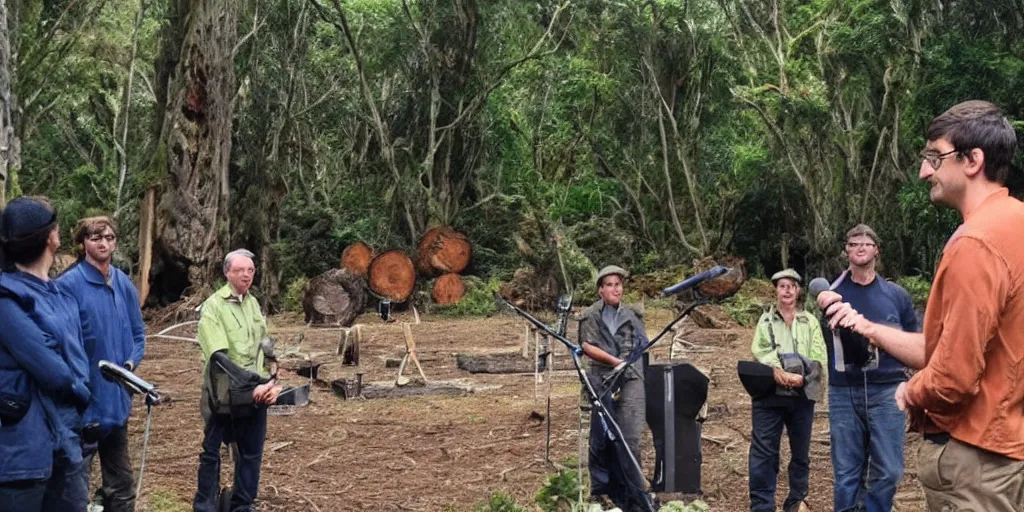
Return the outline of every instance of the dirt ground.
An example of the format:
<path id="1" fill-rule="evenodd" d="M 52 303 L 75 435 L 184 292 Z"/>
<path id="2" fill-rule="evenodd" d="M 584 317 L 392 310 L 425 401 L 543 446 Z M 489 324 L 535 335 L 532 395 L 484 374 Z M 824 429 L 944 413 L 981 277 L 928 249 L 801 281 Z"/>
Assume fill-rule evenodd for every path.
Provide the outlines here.
<path id="1" fill-rule="evenodd" d="M 270 417 L 259 496 L 261 511 L 421 511 L 472 510 L 498 490 L 508 493 L 522 505 L 532 507 L 535 493 L 556 467 L 544 461 L 546 425 L 531 418 L 531 411 L 544 412 L 546 384 L 539 387 L 537 399 L 533 374 L 471 375 L 456 368 L 455 354 L 510 351 L 521 347 L 526 323 L 513 315 L 498 315 L 490 318 L 454 319 L 424 315 L 422 323 L 411 326 L 425 374 L 431 380 L 465 379 L 484 389 L 462 397 L 416 397 L 396 399 L 340 399 L 325 382 L 314 382 L 309 406 Z M 203 426 L 198 410 L 202 366 L 199 347 L 188 341 L 152 338 L 139 374 L 173 396 L 173 404 L 155 407 L 139 511 L 190 511 Z M 735 361 L 749 358 L 750 330 L 711 330 L 690 328 L 684 339 L 699 346 L 684 356 L 711 376 L 710 414 L 704 425 L 702 498 L 716 511 L 747 510 L 747 453 L 750 425 L 750 400 L 735 376 Z M 551 416 L 551 460 L 574 467 L 578 456 L 578 380 L 571 370 L 552 373 Z M 364 382 L 394 381 L 398 368 L 385 368 L 385 358 L 401 357 L 405 346 L 400 321 L 412 322 L 412 315 L 401 313 L 397 323 L 384 324 L 373 314 L 359 318 L 364 327 L 360 359 Z M 309 355 L 332 361 L 341 334 L 337 330 L 304 328 L 299 317 L 281 316 L 269 319 L 280 351 Z M 809 506 L 817 512 L 832 509 L 827 410 L 821 405 L 815 421 Z M 907 447 L 907 472 L 898 494 L 896 511 L 923 511 L 923 497 L 914 476 L 917 438 L 910 438 Z M 138 466 L 146 410 L 137 399 L 130 424 L 133 462 Z M 646 322 L 652 336 L 673 318 L 670 310 L 648 310 Z M 322 368 L 320 378 L 327 379 L 354 375 L 356 368 L 333 364 Z M 654 455 L 649 436 L 644 445 L 643 461 L 649 474 Z M 785 496 L 785 465 L 789 454 L 784 449 L 778 501 Z M 308 379 L 285 371 L 285 384 L 303 384 Z M 667 359 L 668 344 L 654 349 L 655 360 Z M 190 326 L 171 333 L 187 337 L 195 332 Z M 223 482 L 229 482 L 231 470 L 225 463 Z M 149 332 L 167 326 L 154 321 Z M 559 346 L 555 358 L 569 357 Z"/>

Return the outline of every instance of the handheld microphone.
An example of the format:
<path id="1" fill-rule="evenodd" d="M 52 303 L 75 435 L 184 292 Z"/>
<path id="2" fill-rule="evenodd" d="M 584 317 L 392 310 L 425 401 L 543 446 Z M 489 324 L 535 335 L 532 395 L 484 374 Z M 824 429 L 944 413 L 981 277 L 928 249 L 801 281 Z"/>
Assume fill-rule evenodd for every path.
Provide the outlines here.
<path id="1" fill-rule="evenodd" d="M 722 276 L 728 272 L 728 268 L 718 265 L 708 270 L 695 275 L 679 283 L 663 289 L 663 294 L 666 296 L 677 294 L 683 291 L 696 286 L 706 281 Z"/>
<path id="2" fill-rule="evenodd" d="M 812 279 L 808 285 L 808 293 L 816 302 L 818 297 L 822 292 L 832 290 L 832 285 L 824 278 L 819 277 Z"/>
<path id="3" fill-rule="evenodd" d="M 154 385 L 147 382 L 128 370 L 118 365 L 105 360 L 100 360 L 98 365 L 104 377 L 110 380 L 118 382 L 130 392 L 134 394 L 141 394 L 146 395 L 147 403 L 157 404 L 165 401 Z"/>

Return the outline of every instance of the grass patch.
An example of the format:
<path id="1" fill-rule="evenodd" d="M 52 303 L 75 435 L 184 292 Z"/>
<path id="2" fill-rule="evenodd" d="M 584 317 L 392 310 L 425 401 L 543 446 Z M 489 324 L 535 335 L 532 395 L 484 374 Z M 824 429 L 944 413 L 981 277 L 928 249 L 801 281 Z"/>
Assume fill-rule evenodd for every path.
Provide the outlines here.
<path id="1" fill-rule="evenodd" d="M 149 495 L 149 510 L 156 512 L 191 512 L 191 507 L 169 491 L 160 489 L 152 491 Z"/>

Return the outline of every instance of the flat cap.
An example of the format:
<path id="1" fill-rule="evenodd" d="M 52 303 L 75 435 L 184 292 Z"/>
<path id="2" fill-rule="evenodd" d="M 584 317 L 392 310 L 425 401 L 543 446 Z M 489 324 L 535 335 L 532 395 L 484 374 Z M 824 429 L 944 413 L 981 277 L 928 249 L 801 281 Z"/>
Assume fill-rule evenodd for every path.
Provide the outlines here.
<path id="1" fill-rule="evenodd" d="M 794 269 L 788 268 L 775 273 L 771 277 L 771 281 L 773 285 L 777 284 L 777 281 L 783 278 L 787 278 L 791 279 L 797 283 L 802 283 L 802 278 Z"/>
<path id="2" fill-rule="evenodd" d="M 602 279 L 607 276 L 612 275 L 619 275 L 623 279 L 627 278 L 629 274 L 626 270 L 618 266 L 614 265 L 608 265 L 601 269 L 597 276 L 596 281 L 597 285 L 600 286 Z"/>

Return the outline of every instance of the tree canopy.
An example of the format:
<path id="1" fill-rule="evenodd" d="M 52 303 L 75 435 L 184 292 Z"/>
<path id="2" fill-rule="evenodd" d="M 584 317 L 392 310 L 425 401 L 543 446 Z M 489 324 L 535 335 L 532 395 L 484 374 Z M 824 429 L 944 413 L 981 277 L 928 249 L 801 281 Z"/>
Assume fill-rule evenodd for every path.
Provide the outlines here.
<path id="1" fill-rule="evenodd" d="M 502 280 L 522 266 L 532 266 L 560 280 L 589 286 L 589 271 L 611 262 L 641 273 L 714 255 L 740 255 L 756 275 L 792 266 L 802 271 L 829 272 L 840 268 L 841 235 L 859 221 L 880 232 L 885 274 L 930 276 L 943 243 L 959 220 L 955 212 L 933 208 L 917 175 L 927 122 L 957 102 L 982 98 L 1000 105 L 1017 127 L 1024 126 L 1024 0 L 703 0 L 482 2 L 477 0 L 205 0 L 107 0 L 0 1 L 0 177 L 6 197 L 43 193 L 56 203 L 65 230 L 86 214 L 113 214 L 121 226 L 121 264 L 152 281 L 152 303 L 166 303 L 213 284 L 221 255 L 243 245 L 258 254 L 259 288 L 277 306 L 289 283 L 337 267 L 343 247 L 361 240 L 378 249 L 412 248 L 431 225 L 450 225 L 467 234 L 475 248 L 469 273 Z M 145 227 L 147 190 L 152 197 L 152 265 L 140 265 L 139 223 Z"/>

